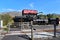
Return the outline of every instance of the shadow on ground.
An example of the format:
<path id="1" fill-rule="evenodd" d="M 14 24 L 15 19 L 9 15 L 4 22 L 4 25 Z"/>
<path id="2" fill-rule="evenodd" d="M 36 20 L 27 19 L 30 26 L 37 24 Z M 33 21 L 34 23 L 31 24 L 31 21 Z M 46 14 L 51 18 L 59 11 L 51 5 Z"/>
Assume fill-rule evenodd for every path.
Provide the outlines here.
<path id="1" fill-rule="evenodd" d="M 10 35 L 3 37 L 3 39 L 1 40 L 32 40 L 26 35 Z"/>

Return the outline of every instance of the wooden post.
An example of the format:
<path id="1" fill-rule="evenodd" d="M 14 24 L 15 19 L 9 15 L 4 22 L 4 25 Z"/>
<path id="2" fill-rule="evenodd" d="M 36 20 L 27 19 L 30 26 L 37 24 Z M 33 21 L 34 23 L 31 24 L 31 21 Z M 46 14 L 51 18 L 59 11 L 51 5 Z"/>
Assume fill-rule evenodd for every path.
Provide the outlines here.
<path id="1" fill-rule="evenodd" d="M 31 39 L 34 40 L 33 35 L 33 28 L 32 24 L 33 22 L 31 20 Z"/>

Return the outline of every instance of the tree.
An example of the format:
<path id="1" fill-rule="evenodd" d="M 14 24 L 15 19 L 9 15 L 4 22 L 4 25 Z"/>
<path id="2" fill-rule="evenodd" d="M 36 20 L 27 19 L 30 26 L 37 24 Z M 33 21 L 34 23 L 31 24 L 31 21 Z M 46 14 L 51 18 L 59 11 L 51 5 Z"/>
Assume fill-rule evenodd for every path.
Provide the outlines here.
<path id="1" fill-rule="evenodd" d="M 39 12 L 39 13 L 38 17 L 41 18 L 46 18 L 47 16 L 42 13 L 44 12 Z"/>
<path id="2" fill-rule="evenodd" d="M 8 14 L 3 14 L 1 17 L 1 18 L 3 21 L 4 22 L 3 25 L 7 25 L 8 23 L 12 21 L 12 17 Z"/>
<path id="3" fill-rule="evenodd" d="M 47 18 L 53 18 L 54 15 L 52 14 L 47 14 Z"/>
<path id="4" fill-rule="evenodd" d="M 53 13 L 51 14 L 47 14 L 47 18 L 55 18 L 59 17 L 57 14 Z"/>

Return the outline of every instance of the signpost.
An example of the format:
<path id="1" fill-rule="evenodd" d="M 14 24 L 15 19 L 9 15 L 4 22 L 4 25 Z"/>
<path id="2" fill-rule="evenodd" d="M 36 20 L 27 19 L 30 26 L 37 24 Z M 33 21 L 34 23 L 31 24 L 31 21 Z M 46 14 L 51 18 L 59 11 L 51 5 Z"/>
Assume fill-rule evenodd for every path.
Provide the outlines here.
<path id="1" fill-rule="evenodd" d="M 54 37 L 56 37 L 56 23 L 54 21 Z"/>
<path id="2" fill-rule="evenodd" d="M 59 18 L 49 18 L 48 22 L 49 20 L 49 24 L 53 24 L 54 26 L 54 36 L 52 37 L 56 37 L 56 26 L 58 26 L 59 22 Z"/>

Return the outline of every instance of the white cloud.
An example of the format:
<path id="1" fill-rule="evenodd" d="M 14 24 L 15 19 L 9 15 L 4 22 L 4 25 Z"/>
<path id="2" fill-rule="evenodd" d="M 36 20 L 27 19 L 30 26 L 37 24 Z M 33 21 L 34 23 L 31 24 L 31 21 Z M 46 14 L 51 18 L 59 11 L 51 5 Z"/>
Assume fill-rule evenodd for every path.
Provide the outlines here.
<path id="1" fill-rule="evenodd" d="M 9 9 L 7 9 L 5 8 L 0 10 L 3 12 L 4 11 L 20 11 L 22 10 L 12 9 L 7 8 Z"/>
<path id="2" fill-rule="evenodd" d="M 21 10 L 16 10 L 19 11 L 23 11 Z"/>
<path id="3" fill-rule="evenodd" d="M 2 11 L 16 11 L 13 9 L 2 9 Z"/>
<path id="4" fill-rule="evenodd" d="M 34 3 L 33 2 L 28 5 L 32 8 L 34 8 Z"/>

